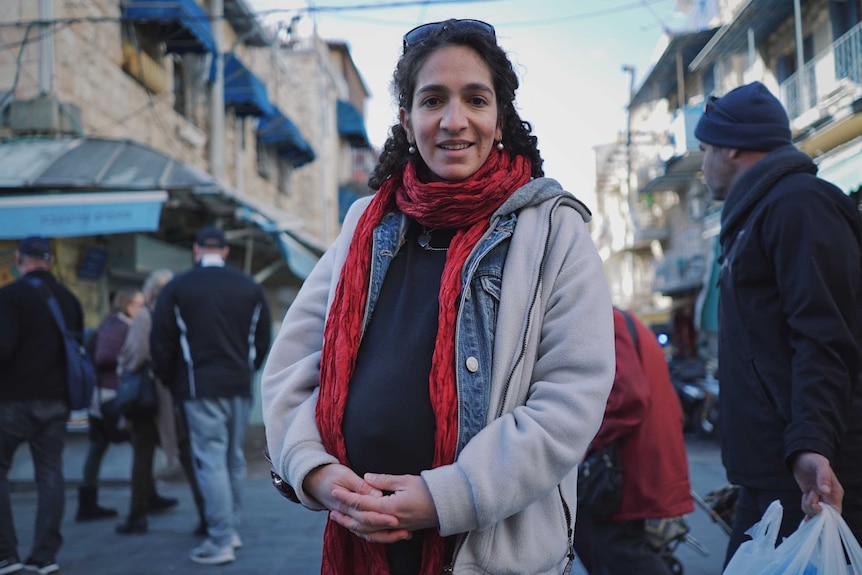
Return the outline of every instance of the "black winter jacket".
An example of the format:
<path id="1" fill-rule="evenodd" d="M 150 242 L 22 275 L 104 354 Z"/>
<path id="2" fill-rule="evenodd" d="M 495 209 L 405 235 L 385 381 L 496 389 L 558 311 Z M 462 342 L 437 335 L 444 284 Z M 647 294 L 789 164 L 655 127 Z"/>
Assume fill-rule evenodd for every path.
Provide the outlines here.
<path id="1" fill-rule="evenodd" d="M 0 289 L 0 401 L 17 400 L 67 400 L 65 347 L 61 333 L 45 300 L 33 285 L 22 278 Z M 83 329 L 83 312 L 79 301 L 74 294 L 58 282 L 50 272 L 38 270 L 25 275 L 38 277 L 55 295 L 69 331 L 78 334 L 81 342 Z"/>
<path id="2" fill-rule="evenodd" d="M 153 314 L 153 325 L 150 337 L 150 350 L 155 371 L 177 398 L 251 397 L 252 376 L 261 366 L 269 347 L 271 338 L 271 317 L 262 288 L 242 272 L 228 267 L 209 266 L 194 268 L 176 277 L 163 288 Z"/>
<path id="3" fill-rule="evenodd" d="M 837 187 L 815 177 L 816 168 L 809 157 L 789 145 L 775 150 L 744 172 L 730 191 L 722 212 L 720 294 L 720 360 L 722 455 L 730 482 L 754 488 L 798 489 L 789 464 L 792 456 L 799 451 L 814 451 L 828 458 L 843 485 L 862 485 L 862 385 L 858 384 L 862 367 L 862 229 L 857 208 Z"/>

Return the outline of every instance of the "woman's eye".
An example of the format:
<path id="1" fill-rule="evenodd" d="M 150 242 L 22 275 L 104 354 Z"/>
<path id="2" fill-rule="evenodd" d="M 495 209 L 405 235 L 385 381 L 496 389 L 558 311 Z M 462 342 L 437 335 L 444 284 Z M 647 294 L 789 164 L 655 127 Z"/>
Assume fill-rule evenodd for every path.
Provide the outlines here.
<path id="1" fill-rule="evenodd" d="M 481 97 L 474 97 L 469 100 L 472 106 L 480 107 L 483 106 L 487 104 L 487 100 L 485 98 Z"/>
<path id="2" fill-rule="evenodd" d="M 422 105 L 424 106 L 428 106 L 432 107 L 437 105 L 440 103 L 440 99 L 436 97 L 429 97 L 424 100 L 423 99 Z"/>

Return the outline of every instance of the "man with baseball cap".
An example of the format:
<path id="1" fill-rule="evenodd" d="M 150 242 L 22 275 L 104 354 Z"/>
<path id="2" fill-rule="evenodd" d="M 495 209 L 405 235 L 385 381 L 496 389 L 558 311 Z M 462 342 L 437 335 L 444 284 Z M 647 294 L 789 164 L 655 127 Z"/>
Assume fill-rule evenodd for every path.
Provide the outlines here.
<path id="1" fill-rule="evenodd" d="M 725 564 L 747 537 L 744 532 L 759 520 L 771 501 L 780 500 L 785 511 L 777 542 L 795 530 L 805 515 L 818 514 L 824 501 L 840 511 L 858 539 L 862 534 L 862 387 L 859 383 L 862 364 L 862 230 L 856 205 L 836 187 L 816 176 L 817 168 L 809 157 L 793 147 L 788 117 L 781 103 L 758 81 L 709 100 L 695 131 L 704 152 L 702 171 L 715 200 L 724 200 L 721 216 L 719 375 L 722 387 L 721 404 L 722 459 L 731 483 L 741 486 Z"/>
<path id="2" fill-rule="evenodd" d="M 229 250 L 224 232 L 216 227 L 208 226 L 201 229 L 195 239 L 193 250 L 197 265 L 191 270 L 176 277 L 163 289 L 154 311 L 150 345 L 154 369 L 182 403 L 188 430 L 195 476 L 203 496 L 208 537 L 189 554 L 193 561 L 204 564 L 223 564 L 235 560 L 235 551 L 241 544 L 238 532 L 245 463 L 243 452 L 243 439 L 249 415 L 254 373 L 259 369 L 269 348 L 272 325 L 264 291 L 254 280 L 238 270 L 225 266 Z"/>
<path id="3" fill-rule="evenodd" d="M 55 296 L 68 330 L 78 334 L 83 333 L 83 312 L 78 299 L 55 279 L 50 270 L 53 257 L 50 240 L 33 235 L 20 241 L 15 257 L 20 279 L 0 289 L 0 431 L 0 538 L 0 574 L 11 574 L 24 570 L 45 575 L 60 570 L 55 560 L 63 539 L 60 530 L 65 500 L 62 455 L 69 411 L 66 380 L 66 358 L 63 337 L 44 297 L 31 282 L 34 278 Z M 28 442 L 33 456 L 38 497 L 38 507 L 33 545 L 29 558 L 22 564 L 19 559 L 7 477 L 16 448 L 23 442 Z"/>

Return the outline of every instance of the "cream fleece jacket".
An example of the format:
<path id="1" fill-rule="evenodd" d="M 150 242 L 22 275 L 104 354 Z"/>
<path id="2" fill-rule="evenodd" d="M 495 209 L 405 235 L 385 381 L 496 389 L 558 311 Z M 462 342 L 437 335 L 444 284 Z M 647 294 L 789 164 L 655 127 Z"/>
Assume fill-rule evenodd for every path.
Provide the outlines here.
<path id="1" fill-rule="evenodd" d="M 540 177 L 515 193 L 498 212 L 517 212 L 518 218 L 507 256 L 498 315 L 490 386 L 491 398 L 486 427 L 470 440 L 453 464 L 422 472 L 439 514 L 441 536 L 459 534 L 454 571 L 459 574 L 561 574 L 569 548 L 568 529 L 575 517 L 577 467 L 600 424 L 615 372 L 612 307 L 600 259 L 586 227 L 587 210 L 553 180 Z M 317 466 L 337 461 L 322 446 L 315 419 L 320 352 L 327 309 L 359 215 L 370 200 L 362 200 L 351 208 L 338 241 L 322 257 L 288 311 L 265 366 L 262 381 L 262 396 L 268 446 L 277 471 L 294 487 L 301 502 L 313 510 L 321 505 L 300 489 L 305 475 Z"/>

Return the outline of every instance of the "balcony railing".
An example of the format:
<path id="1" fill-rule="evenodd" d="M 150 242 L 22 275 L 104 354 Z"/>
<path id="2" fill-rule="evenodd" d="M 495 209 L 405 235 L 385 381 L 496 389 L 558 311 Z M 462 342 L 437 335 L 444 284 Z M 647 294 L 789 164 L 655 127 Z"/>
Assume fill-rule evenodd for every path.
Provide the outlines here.
<path id="1" fill-rule="evenodd" d="M 669 239 L 670 235 L 670 230 L 665 213 L 660 211 L 657 214 L 639 207 L 633 215 L 633 247 L 648 246 L 654 240 L 665 241 Z"/>
<path id="2" fill-rule="evenodd" d="M 654 291 L 669 294 L 701 287 L 704 281 L 705 267 L 705 258 L 703 254 L 673 256 L 667 255 L 656 267 L 654 285 Z"/>
<path id="3" fill-rule="evenodd" d="M 854 99 L 862 96 L 862 21 L 836 40 L 829 47 L 780 84 L 780 98 L 785 107 L 792 122 L 803 116 L 808 117 L 807 113 L 844 96 Z M 812 114 L 811 121 L 819 120 L 819 114 Z"/>
<path id="4" fill-rule="evenodd" d="M 665 252 L 664 257 L 654 261 L 655 276 L 653 286 L 654 291 L 662 293 L 666 295 L 692 289 L 697 289 L 703 284 L 706 271 L 706 260 L 705 255 L 708 244 L 704 243 L 702 231 L 699 227 L 691 227 L 681 234 L 675 243 L 674 247 Z"/>

